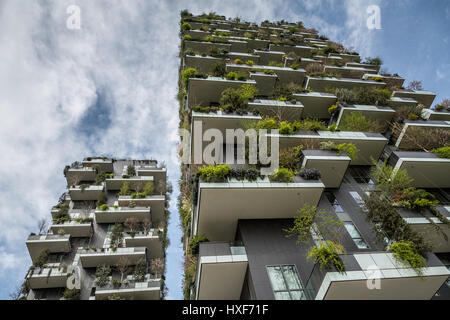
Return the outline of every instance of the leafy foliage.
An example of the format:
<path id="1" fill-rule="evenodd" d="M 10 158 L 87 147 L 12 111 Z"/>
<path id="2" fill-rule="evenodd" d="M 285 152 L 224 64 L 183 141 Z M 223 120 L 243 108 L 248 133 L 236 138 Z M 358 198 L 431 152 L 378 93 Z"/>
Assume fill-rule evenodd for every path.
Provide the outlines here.
<path id="1" fill-rule="evenodd" d="M 338 272 L 343 273 L 345 272 L 345 266 L 342 260 L 339 255 L 345 252 L 344 247 L 341 245 L 328 240 L 328 241 L 320 246 L 314 246 L 310 248 L 307 258 L 309 259 L 313 259 L 315 263 L 319 264 L 321 269 L 327 269 L 334 266 Z"/>
<path id="2" fill-rule="evenodd" d="M 424 274 L 422 269 L 426 267 L 425 259 L 421 255 L 416 252 L 412 243 L 410 242 L 400 241 L 391 245 L 389 250 L 393 253 L 394 258 L 398 261 L 405 264 L 408 264 L 420 275 Z"/>
<path id="3" fill-rule="evenodd" d="M 230 165 L 226 164 L 211 164 L 211 165 L 200 167 L 196 174 L 196 175 L 204 180 L 204 181 L 209 182 L 212 180 L 215 181 L 223 181 L 227 178 L 229 174 L 231 169 Z"/>
<path id="4" fill-rule="evenodd" d="M 204 235 L 197 235 L 199 236 L 194 236 L 191 240 L 189 244 L 189 253 L 194 255 L 198 254 L 199 250 L 199 244 L 202 242 L 209 242 L 208 238 Z"/>
<path id="5" fill-rule="evenodd" d="M 293 181 L 294 176 L 294 172 L 289 169 L 285 168 L 279 168 L 275 174 L 269 176 L 270 181 L 281 182 L 288 183 Z"/>

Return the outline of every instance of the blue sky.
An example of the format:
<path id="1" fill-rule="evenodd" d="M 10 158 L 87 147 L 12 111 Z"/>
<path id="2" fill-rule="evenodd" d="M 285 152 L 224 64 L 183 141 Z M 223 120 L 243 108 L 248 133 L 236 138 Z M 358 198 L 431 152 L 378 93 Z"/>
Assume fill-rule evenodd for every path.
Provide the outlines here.
<path id="1" fill-rule="evenodd" d="M 2 0 L 0 4 L 0 97 L 0 243 L 0 298 L 6 299 L 15 286 L 21 282 L 30 263 L 25 245 L 27 234 L 36 231 L 37 220 L 42 217 L 50 218 L 50 208 L 66 188 L 62 172 L 65 165 L 89 155 L 110 155 L 133 158 L 155 158 L 166 162 L 175 191 L 172 197 L 169 233 L 171 244 L 168 250 L 167 284 L 169 288 L 169 299 L 181 299 L 182 261 L 181 234 L 176 210 L 177 184 L 179 173 L 176 152 L 178 118 L 177 91 L 179 10 L 186 8 L 195 14 L 212 11 L 231 17 L 237 16 L 249 21 L 275 20 L 304 21 L 305 25 L 315 28 L 332 39 L 353 47 L 364 56 L 381 56 L 389 72 L 398 73 L 408 81 L 421 79 L 425 88 L 438 94 L 436 102 L 450 96 L 450 82 L 447 76 L 450 71 L 450 1 L 417 1 L 336 0 L 280 1 L 273 0 L 235 1 L 212 0 L 180 1 L 123 0 L 119 1 L 93 0 L 60 0 L 56 1 Z M 66 29 L 66 9 L 71 3 L 81 7 L 81 30 Z M 377 4 L 381 10 L 381 30 L 368 30 L 366 7 Z"/>

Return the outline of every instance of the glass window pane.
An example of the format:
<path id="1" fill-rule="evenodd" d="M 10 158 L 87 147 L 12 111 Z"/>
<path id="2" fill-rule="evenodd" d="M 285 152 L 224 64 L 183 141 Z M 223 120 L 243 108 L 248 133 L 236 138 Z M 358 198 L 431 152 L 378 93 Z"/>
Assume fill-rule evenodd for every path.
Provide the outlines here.
<path id="1" fill-rule="evenodd" d="M 304 292 L 305 291 L 290 291 L 291 295 L 291 299 L 294 300 L 306 300 L 306 296 Z"/>
<path id="2" fill-rule="evenodd" d="M 286 291 L 284 292 L 276 292 L 274 293 L 276 301 L 277 300 L 291 300 L 291 298 L 289 294 L 290 293 Z"/>
<path id="3" fill-rule="evenodd" d="M 271 283 L 274 291 L 283 290 L 287 290 L 282 274 L 281 269 L 282 268 L 278 266 L 274 266 L 272 267 L 267 267 L 268 272 Z"/>
<path id="4" fill-rule="evenodd" d="M 301 289 L 301 285 L 299 280 L 298 275 L 294 267 L 295 266 L 283 266 L 283 271 L 285 279 L 287 283 L 288 290 Z"/>
<path id="5" fill-rule="evenodd" d="M 360 239 L 354 239 L 355 244 L 356 244 L 359 249 L 365 249 L 369 248 L 367 244 L 366 244 L 364 240 Z"/>
<path id="6" fill-rule="evenodd" d="M 355 226 L 354 226 L 352 222 L 345 222 L 344 225 L 348 232 L 352 238 L 361 238 L 361 237 Z"/>

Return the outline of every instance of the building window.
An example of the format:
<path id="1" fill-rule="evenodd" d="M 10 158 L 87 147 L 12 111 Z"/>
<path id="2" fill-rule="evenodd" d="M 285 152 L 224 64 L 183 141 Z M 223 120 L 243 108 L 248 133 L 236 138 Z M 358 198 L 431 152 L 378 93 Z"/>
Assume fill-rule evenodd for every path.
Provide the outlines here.
<path id="1" fill-rule="evenodd" d="M 354 166 L 349 168 L 349 170 L 350 174 L 355 181 L 359 184 L 374 184 L 372 178 L 371 180 L 370 171 L 371 167 L 369 166 Z"/>
<path id="2" fill-rule="evenodd" d="M 306 295 L 303 287 L 299 278 L 297 270 L 294 265 L 280 265 L 278 266 L 268 266 L 267 270 L 274 294 L 276 300 L 306 300 Z"/>
<path id="3" fill-rule="evenodd" d="M 368 249 L 369 247 L 360 234 L 353 222 L 344 222 L 344 226 L 348 232 L 359 249 Z"/>
<path id="4" fill-rule="evenodd" d="M 436 255 L 440 260 L 448 269 L 450 272 L 450 253 L 436 253 Z M 450 287 L 450 278 L 448 278 L 446 282 L 447 286 Z"/>
<path id="5" fill-rule="evenodd" d="M 329 202 L 330 202 L 334 209 L 335 213 L 343 213 L 344 211 L 342 207 L 341 206 L 333 193 L 329 192 L 325 192 L 325 194 Z"/>
<path id="6" fill-rule="evenodd" d="M 324 239 L 321 234 L 316 224 L 317 223 L 313 223 L 310 229 L 310 232 L 314 242 L 316 246 L 320 247 L 321 245 L 324 241 Z"/>

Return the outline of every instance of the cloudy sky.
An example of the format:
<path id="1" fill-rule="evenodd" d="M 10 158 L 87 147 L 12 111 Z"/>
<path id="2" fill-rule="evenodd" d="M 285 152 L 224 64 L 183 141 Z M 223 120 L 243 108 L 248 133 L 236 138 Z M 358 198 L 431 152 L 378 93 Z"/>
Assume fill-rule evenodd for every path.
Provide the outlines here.
<path id="1" fill-rule="evenodd" d="M 30 232 L 37 232 L 37 219 L 50 216 L 50 208 L 65 189 L 64 165 L 91 155 L 113 155 L 117 157 L 165 159 L 174 188 L 179 175 L 176 152 L 178 116 L 176 100 L 179 44 L 178 31 L 179 11 L 186 8 L 195 14 L 212 11 L 228 16 L 252 21 L 275 20 L 303 21 L 307 26 L 316 28 L 333 40 L 340 41 L 360 52 L 363 57 L 381 55 L 389 72 L 396 72 L 409 80 L 422 80 L 425 88 L 438 93 L 437 102 L 450 95 L 450 43 L 450 2 L 444 1 L 312 0 L 278 1 L 274 0 L 234 1 L 219 0 L 171 1 L 141 0 L 54 0 L 1 0 L 0 5 L 0 247 L 0 298 L 7 299 L 10 292 L 22 281 L 30 262 L 24 241 Z M 178 192 L 176 188 L 173 196 L 169 234 L 171 244 L 168 250 L 167 282 L 169 289 L 169 299 L 181 298 L 182 262 L 181 236 L 175 202 Z M 378 5 L 381 10 L 381 30 L 368 30 L 366 22 L 368 15 L 366 10 L 369 5 Z M 72 4 L 81 8 L 81 30 L 67 29 L 67 8 Z"/>

